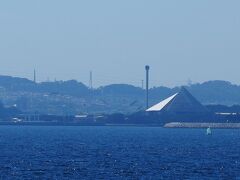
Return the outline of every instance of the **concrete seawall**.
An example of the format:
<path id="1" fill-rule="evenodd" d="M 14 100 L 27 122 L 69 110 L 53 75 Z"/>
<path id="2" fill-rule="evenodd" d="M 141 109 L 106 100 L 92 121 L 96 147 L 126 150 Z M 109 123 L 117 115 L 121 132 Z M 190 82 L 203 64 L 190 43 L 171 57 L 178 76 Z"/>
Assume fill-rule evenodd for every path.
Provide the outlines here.
<path id="1" fill-rule="evenodd" d="M 166 128 L 209 128 L 207 127 L 214 128 L 221 128 L 232 129 L 236 129 L 240 128 L 240 123 L 192 123 L 176 122 L 171 122 L 173 123 L 168 123 L 163 126 Z"/>

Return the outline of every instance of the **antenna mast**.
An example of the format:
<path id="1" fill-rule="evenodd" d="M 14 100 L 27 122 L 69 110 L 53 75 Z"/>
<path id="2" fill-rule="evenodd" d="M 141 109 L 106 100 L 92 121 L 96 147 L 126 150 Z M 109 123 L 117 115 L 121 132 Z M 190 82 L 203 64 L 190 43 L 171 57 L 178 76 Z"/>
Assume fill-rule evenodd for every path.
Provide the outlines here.
<path id="1" fill-rule="evenodd" d="M 34 83 L 36 83 L 36 70 L 34 68 Z"/>
<path id="2" fill-rule="evenodd" d="M 92 91 L 93 87 L 93 76 L 92 78 L 93 74 L 92 76 L 92 71 L 90 71 L 89 85 L 89 87 Z"/>

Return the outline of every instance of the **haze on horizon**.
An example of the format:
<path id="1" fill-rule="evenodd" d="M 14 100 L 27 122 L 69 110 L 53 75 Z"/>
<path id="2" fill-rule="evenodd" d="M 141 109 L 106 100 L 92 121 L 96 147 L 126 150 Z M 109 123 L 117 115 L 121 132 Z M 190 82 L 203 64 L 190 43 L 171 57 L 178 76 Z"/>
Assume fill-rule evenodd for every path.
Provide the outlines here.
<path id="1" fill-rule="evenodd" d="M 240 85 L 239 73 L 240 61 L 240 1 L 206 0 L 198 1 L 182 0 L 184 1 L 172 0 L 168 1 L 126 0 L 117 1 L 105 0 L 99 1 L 95 0 L 87 1 L 70 0 L 72 1 L 54 0 L 49 1 L 45 0 L 37 1 L 25 0 L 0 1 L 0 74 L 24 77 L 32 79 L 33 69 L 36 68 L 39 81 L 58 79 L 76 79 L 88 85 L 89 71 L 93 71 L 93 81 L 95 87 L 113 83 L 127 83 L 139 86 L 144 78 L 144 66 L 148 63 L 151 67 L 151 86 L 158 86 L 163 85 L 167 86 L 184 85 L 190 79 L 194 82 L 201 82 L 209 80 L 226 80 Z"/>

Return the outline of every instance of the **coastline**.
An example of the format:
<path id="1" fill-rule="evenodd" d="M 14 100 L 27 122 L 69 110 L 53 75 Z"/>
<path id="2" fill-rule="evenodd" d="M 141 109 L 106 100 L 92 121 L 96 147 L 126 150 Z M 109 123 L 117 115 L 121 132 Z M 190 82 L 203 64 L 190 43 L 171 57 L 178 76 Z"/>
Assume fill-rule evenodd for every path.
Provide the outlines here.
<path id="1" fill-rule="evenodd" d="M 100 126 L 119 127 L 124 127 L 122 126 L 131 127 L 157 127 L 170 128 L 168 129 L 175 128 L 207 128 L 226 129 L 240 129 L 240 123 L 207 123 L 193 122 L 195 123 L 189 122 L 172 122 L 164 124 L 117 124 L 103 123 L 99 123 L 75 122 L 55 122 L 57 121 L 49 122 L 42 122 L 44 121 L 32 122 L 27 121 L 25 122 L 14 122 L 0 121 L 0 126 Z"/>
<path id="2" fill-rule="evenodd" d="M 194 123 L 177 122 L 170 122 L 172 123 L 168 123 L 164 125 L 164 128 L 207 128 L 211 127 L 209 128 L 227 129 L 240 129 L 240 123 L 196 123 L 198 122 Z"/>

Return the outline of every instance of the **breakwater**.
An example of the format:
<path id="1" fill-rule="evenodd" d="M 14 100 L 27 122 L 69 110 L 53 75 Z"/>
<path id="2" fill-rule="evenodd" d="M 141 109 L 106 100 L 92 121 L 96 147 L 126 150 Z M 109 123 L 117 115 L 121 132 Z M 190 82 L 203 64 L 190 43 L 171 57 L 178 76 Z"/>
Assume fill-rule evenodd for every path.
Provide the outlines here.
<path id="1" fill-rule="evenodd" d="M 240 123 L 193 123 L 177 122 L 171 122 L 173 123 L 168 123 L 163 126 L 166 128 L 209 128 L 207 127 L 214 128 L 223 128 L 230 129 L 228 128 L 236 129 L 240 128 Z"/>

